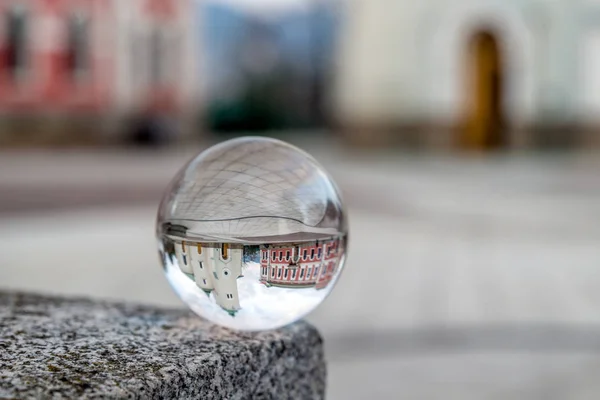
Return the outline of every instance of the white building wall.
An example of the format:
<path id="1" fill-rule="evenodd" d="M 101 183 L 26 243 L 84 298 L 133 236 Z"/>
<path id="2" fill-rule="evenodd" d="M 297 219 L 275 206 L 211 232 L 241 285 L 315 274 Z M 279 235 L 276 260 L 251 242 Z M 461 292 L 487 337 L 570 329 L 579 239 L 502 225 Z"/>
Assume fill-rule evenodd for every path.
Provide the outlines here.
<path id="1" fill-rule="evenodd" d="M 418 16 L 419 2 L 402 0 L 392 2 L 384 0 L 351 0 L 346 3 L 343 30 L 340 35 L 340 50 L 337 65 L 336 99 L 338 112 L 342 119 L 356 119 L 362 122 L 376 122 L 383 118 L 393 118 L 397 116 L 411 116 L 415 111 L 415 97 L 417 93 L 411 83 L 413 73 L 418 67 L 411 62 L 415 59 L 414 19 Z"/>
<path id="2" fill-rule="evenodd" d="M 189 275 L 193 274 L 195 282 L 199 288 L 207 292 L 212 292 L 218 305 L 229 311 L 236 311 L 240 309 L 240 302 L 237 284 L 237 279 L 242 276 L 243 252 L 242 248 L 228 249 L 229 256 L 226 260 L 222 256 L 220 247 L 200 247 L 195 243 L 175 243 L 175 251 L 178 263 L 181 271 Z"/>
<path id="3" fill-rule="evenodd" d="M 240 301 L 237 286 L 237 280 L 242 274 L 242 249 L 229 249 L 229 255 L 228 259 L 223 259 L 220 248 L 211 248 L 212 255 L 211 256 L 215 289 L 214 293 L 217 303 L 222 307 L 227 310 L 235 311 L 240 309 Z"/>
<path id="4" fill-rule="evenodd" d="M 530 0 L 425 0 L 417 2 L 409 0 L 351 0 L 346 4 L 336 76 L 335 111 L 342 122 L 353 124 L 389 124 L 423 120 L 453 123 L 463 115 L 468 89 L 467 63 L 469 41 L 478 30 L 488 27 L 497 31 L 505 66 L 505 108 L 510 120 L 519 126 L 550 118 L 567 119 L 576 114 L 584 102 L 588 118 L 595 114 L 600 102 L 593 88 L 599 78 L 594 40 L 581 40 L 591 30 L 581 28 L 590 9 L 600 9 L 600 3 L 592 5 L 578 1 L 562 0 L 537 2 Z M 587 43 L 583 58 L 579 51 L 581 42 Z M 580 73 L 582 64 L 586 64 L 585 73 Z M 582 84 L 588 89 L 580 90 Z"/>
<path id="5" fill-rule="evenodd" d="M 201 36 L 202 29 L 200 29 L 199 24 L 201 17 L 199 1 L 193 0 L 179 0 L 183 9 L 189 11 L 184 13 L 184 17 L 181 22 L 180 33 L 183 37 L 179 57 L 181 58 L 180 67 L 177 84 L 182 88 L 182 95 L 186 105 L 184 112 L 191 113 L 196 113 L 202 103 L 202 99 L 205 98 L 205 82 L 198 78 L 205 75 L 200 66 L 203 52 L 202 46 L 203 40 Z"/>
<path id="6" fill-rule="evenodd" d="M 214 283 L 209 264 L 207 261 L 208 248 L 202 248 L 201 245 L 195 245 L 190 247 L 189 251 L 191 254 L 192 264 L 195 281 L 198 287 L 207 292 L 214 290 Z"/>
<path id="7" fill-rule="evenodd" d="M 590 29 L 589 33 L 581 44 L 582 55 L 581 74 L 581 80 L 586 83 L 581 86 L 581 97 L 580 104 L 581 116 L 584 122 L 589 125 L 600 125 L 600 26 L 595 29 Z"/>
<path id="8" fill-rule="evenodd" d="M 180 243 L 175 243 L 175 251 L 179 267 L 181 271 L 187 274 L 193 274 L 193 270 L 189 250 L 189 245 Z"/>

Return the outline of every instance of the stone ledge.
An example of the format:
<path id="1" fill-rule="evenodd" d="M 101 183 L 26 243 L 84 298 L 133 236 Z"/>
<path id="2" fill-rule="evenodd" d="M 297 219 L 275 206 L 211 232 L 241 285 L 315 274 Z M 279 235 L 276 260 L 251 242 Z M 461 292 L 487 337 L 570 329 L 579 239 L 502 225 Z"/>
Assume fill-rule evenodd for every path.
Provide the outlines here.
<path id="1" fill-rule="evenodd" d="M 303 321 L 276 331 L 256 333 L 239 333 L 215 326 L 184 310 L 168 310 L 129 304 L 99 302 L 83 299 L 70 299 L 0 291 L 0 398 L 136 398 L 261 399 L 320 399 L 324 397 L 326 374 L 322 340 L 316 329 Z"/>

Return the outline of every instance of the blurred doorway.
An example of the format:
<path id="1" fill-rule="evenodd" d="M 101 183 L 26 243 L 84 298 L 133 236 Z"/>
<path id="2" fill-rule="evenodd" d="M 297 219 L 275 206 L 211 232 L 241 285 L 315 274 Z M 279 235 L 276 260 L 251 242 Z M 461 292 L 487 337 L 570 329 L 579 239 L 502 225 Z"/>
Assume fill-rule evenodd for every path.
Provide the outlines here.
<path id="1" fill-rule="evenodd" d="M 476 33 L 471 39 L 468 54 L 467 71 L 468 75 L 466 118 L 459 139 L 460 148 L 472 150 L 487 151 L 502 148 L 505 144 L 503 106 L 503 62 L 499 44 L 496 35 L 490 31 L 484 30 Z"/>

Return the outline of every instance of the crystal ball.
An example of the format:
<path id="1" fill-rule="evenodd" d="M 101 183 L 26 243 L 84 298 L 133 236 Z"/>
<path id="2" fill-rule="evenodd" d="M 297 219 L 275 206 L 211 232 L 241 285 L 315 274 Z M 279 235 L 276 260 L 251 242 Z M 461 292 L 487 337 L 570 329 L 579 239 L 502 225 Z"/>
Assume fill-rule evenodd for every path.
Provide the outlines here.
<path id="1" fill-rule="evenodd" d="M 322 166 L 306 152 L 279 140 L 252 137 L 227 141 L 206 150 L 185 165 L 171 183 L 159 208 L 157 223 L 159 250 L 166 277 L 180 298 L 197 314 L 217 324 L 233 329 L 254 331 L 278 328 L 298 320 L 316 308 L 330 293 L 340 274 L 345 260 L 348 228 L 342 200 L 338 188 Z"/>

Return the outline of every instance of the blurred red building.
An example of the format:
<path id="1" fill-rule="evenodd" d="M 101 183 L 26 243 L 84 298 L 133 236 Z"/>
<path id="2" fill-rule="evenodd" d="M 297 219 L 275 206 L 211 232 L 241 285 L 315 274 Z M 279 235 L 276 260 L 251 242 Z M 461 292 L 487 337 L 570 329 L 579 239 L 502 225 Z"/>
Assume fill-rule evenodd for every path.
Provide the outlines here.
<path id="1" fill-rule="evenodd" d="M 124 135 L 126 131 L 122 123 L 129 117 L 138 114 L 150 115 L 158 113 L 178 119 L 194 111 L 197 99 L 196 38 L 194 1 L 188 0 L 1 0 L 0 5 L 0 120 L 0 141 L 13 138 L 36 126 L 39 134 L 58 126 L 68 130 L 69 121 L 84 119 L 89 122 L 89 129 L 83 129 L 80 123 L 73 135 L 90 136 Z"/>

